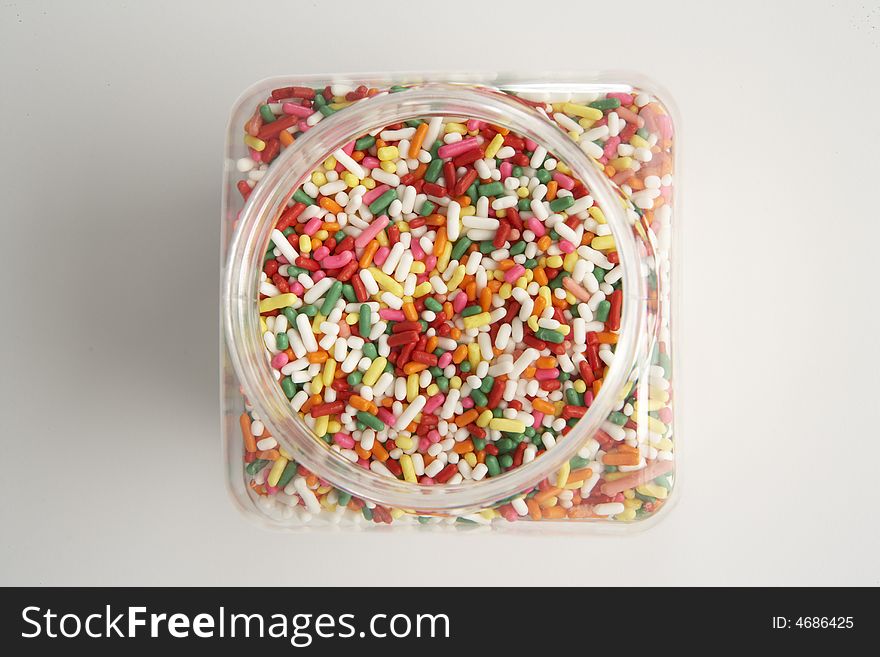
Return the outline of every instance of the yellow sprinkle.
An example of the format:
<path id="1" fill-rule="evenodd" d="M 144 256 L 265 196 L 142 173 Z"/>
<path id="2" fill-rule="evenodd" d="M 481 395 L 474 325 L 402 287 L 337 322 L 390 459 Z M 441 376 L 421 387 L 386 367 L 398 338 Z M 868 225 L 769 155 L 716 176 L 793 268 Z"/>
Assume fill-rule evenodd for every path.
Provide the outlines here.
<path id="1" fill-rule="evenodd" d="M 606 223 L 606 220 L 604 214 L 598 206 L 594 205 L 589 208 L 588 212 L 593 219 L 598 223 L 602 224 Z"/>
<path id="2" fill-rule="evenodd" d="M 310 386 L 310 393 L 314 395 L 320 394 L 323 389 L 323 382 L 321 376 L 317 374 L 312 380 Z"/>
<path id="3" fill-rule="evenodd" d="M 265 142 L 253 136 L 246 134 L 244 138 L 244 142 L 246 145 L 254 150 L 259 152 L 264 150 L 266 146 Z"/>
<path id="4" fill-rule="evenodd" d="M 342 427 L 341 423 L 337 420 L 330 420 L 328 424 L 327 431 L 329 433 L 336 433 L 341 431 Z"/>
<path id="5" fill-rule="evenodd" d="M 664 402 L 658 400 L 654 400 L 648 399 L 647 402 L 638 400 L 633 403 L 634 414 L 638 412 L 640 408 L 644 408 L 649 412 L 653 411 L 657 411 L 666 406 Z"/>
<path id="6" fill-rule="evenodd" d="M 476 342 L 468 344 L 468 360 L 470 364 L 472 369 L 475 369 L 481 360 L 480 351 L 479 345 Z"/>
<path id="7" fill-rule="evenodd" d="M 641 494 L 659 499 L 666 499 L 668 495 L 668 490 L 661 486 L 652 482 L 647 483 L 636 487 L 636 491 Z"/>
<path id="8" fill-rule="evenodd" d="M 426 389 L 426 393 L 428 397 L 434 396 L 440 392 L 439 385 L 431 383 Z"/>
<path id="9" fill-rule="evenodd" d="M 643 416 L 649 431 L 660 435 L 665 434 L 667 430 L 667 426 L 660 420 L 649 415 L 645 415 L 647 416 Z M 638 418 L 642 420 L 643 418 Z"/>
<path id="10" fill-rule="evenodd" d="M 419 374 L 414 373 L 407 376 L 406 387 L 406 400 L 411 403 L 419 394 Z"/>
<path id="11" fill-rule="evenodd" d="M 429 281 L 425 281 L 417 286 L 414 291 L 413 296 L 417 298 L 425 296 L 434 292 L 433 287 Z"/>
<path id="12" fill-rule="evenodd" d="M 337 363 L 334 359 L 330 358 L 325 362 L 322 374 L 322 382 L 325 387 L 329 387 L 333 382 Z"/>
<path id="13" fill-rule="evenodd" d="M 630 140 L 629 144 L 637 148 L 641 147 L 642 148 L 650 148 L 650 143 L 638 135 L 634 134 Z"/>
<path id="14" fill-rule="evenodd" d="M 258 309 L 260 313 L 291 306 L 296 302 L 297 298 L 295 294 L 291 293 L 286 293 L 274 297 L 266 298 L 260 301 Z"/>
<path id="15" fill-rule="evenodd" d="M 511 284 L 504 282 L 498 290 L 498 294 L 501 299 L 505 300 L 509 299 L 512 295 L 512 291 L 513 287 Z"/>
<path id="16" fill-rule="evenodd" d="M 480 516 L 488 520 L 492 520 L 499 515 L 494 509 L 484 509 L 479 512 Z"/>
<path id="17" fill-rule="evenodd" d="M 577 393 L 582 394 L 586 391 L 587 387 L 585 381 L 578 379 L 574 382 L 573 387 Z"/>
<path id="18" fill-rule="evenodd" d="M 400 449 L 405 450 L 409 450 L 414 445 L 412 438 L 408 436 L 400 435 L 395 439 L 395 443 Z"/>
<path id="19" fill-rule="evenodd" d="M 460 389 L 462 385 L 462 381 L 460 377 L 456 375 L 450 378 L 449 384 L 452 389 Z"/>
<path id="20" fill-rule="evenodd" d="M 521 186 L 516 190 L 516 192 L 517 196 L 521 199 L 526 198 L 530 195 L 530 193 L 527 187 Z"/>
<path id="21" fill-rule="evenodd" d="M 390 511 L 392 518 L 396 520 L 400 518 L 405 514 L 404 510 L 396 508 L 392 508 Z"/>
<path id="22" fill-rule="evenodd" d="M 278 449 L 281 456 L 289 460 L 292 460 L 292 457 L 283 446 L 279 446 Z"/>
<path id="23" fill-rule="evenodd" d="M 476 466 L 477 462 L 477 458 L 475 452 L 468 452 L 462 456 L 464 459 L 472 468 Z"/>
<path id="24" fill-rule="evenodd" d="M 554 255 L 546 258 L 546 266 L 555 269 L 562 267 L 564 262 L 562 257 L 558 255 Z"/>
<path id="25" fill-rule="evenodd" d="M 538 322 L 538 318 L 534 315 L 532 315 L 528 318 L 527 323 L 529 327 L 533 332 L 539 330 Z"/>
<path id="26" fill-rule="evenodd" d="M 520 434 L 524 432 L 526 427 L 522 421 L 504 418 L 493 418 L 489 422 L 489 428 L 496 430 Z"/>
<path id="27" fill-rule="evenodd" d="M 450 122 L 445 125 L 445 133 L 453 133 L 464 134 L 468 131 L 465 125 L 460 123 Z"/>
<path id="28" fill-rule="evenodd" d="M 351 326 L 359 322 L 359 317 L 357 313 L 350 313 L 345 317 L 346 324 Z"/>
<path id="29" fill-rule="evenodd" d="M 466 328 L 478 328 L 490 324 L 491 320 L 490 312 L 482 312 L 475 315 L 463 318 L 463 323 Z"/>
<path id="30" fill-rule="evenodd" d="M 349 188 L 355 188 L 359 183 L 358 177 L 348 171 L 342 175 L 342 179 Z"/>
<path id="31" fill-rule="evenodd" d="M 329 424 L 329 416 L 323 416 L 316 419 L 314 430 L 315 434 L 319 437 L 328 434 L 327 428 Z"/>
<path id="32" fill-rule="evenodd" d="M 475 215 L 476 211 L 475 206 L 472 205 L 464 207 L 460 210 L 460 217 L 469 216 Z"/>
<path id="33" fill-rule="evenodd" d="M 322 315 L 319 312 L 312 321 L 312 331 L 317 335 L 321 333 L 319 328 L 321 323 L 323 323 L 326 318 Z"/>
<path id="34" fill-rule="evenodd" d="M 386 274 L 378 268 L 370 268 L 369 270 L 378 284 L 383 288 L 396 296 L 401 297 L 403 296 L 403 286 L 390 276 Z"/>
<path id="35" fill-rule="evenodd" d="M 625 170 L 631 168 L 633 160 L 631 157 L 619 157 L 614 159 L 609 162 L 617 171 Z"/>
<path id="36" fill-rule="evenodd" d="M 371 364 L 362 377 L 362 383 L 365 385 L 370 386 L 374 385 L 383 371 L 387 363 L 387 359 L 379 355 Z"/>
<path id="37" fill-rule="evenodd" d="M 487 409 L 480 414 L 475 422 L 477 426 L 483 428 L 487 427 L 492 420 L 493 416 L 491 411 Z"/>
<path id="38" fill-rule="evenodd" d="M 451 292 L 456 289 L 457 289 L 460 284 L 464 278 L 466 271 L 466 267 L 463 265 L 459 265 L 455 270 L 447 284 L 448 291 Z"/>
<path id="39" fill-rule="evenodd" d="M 371 177 L 366 177 L 360 181 L 366 189 L 370 190 L 376 187 L 376 183 Z"/>
<path id="40" fill-rule="evenodd" d="M 560 173 L 567 174 L 571 173 L 571 171 L 564 162 L 557 162 L 557 165 L 556 170 L 560 172 Z"/>
<path id="41" fill-rule="evenodd" d="M 380 163 L 380 168 L 387 173 L 396 173 L 396 166 L 394 162 L 390 161 L 384 161 Z"/>
<path id="42" fill-rule="evenodd" d="M 563 465 L 558 472 L 556 484 L 557 487 L 562 488 L 566 486 L 570 472 L 570 464 L 567 462 L 563 464 Z"/>
<path id="43" fill-rule="evenodd" d="M 591 248 L 602 251 L 611 250 L 616 249 L 613 235 L 602 235 L 594 237 L 590 244 Z"/>
<path id="44" fill-rule="evenodd" d="M 327 179 L 324 173 L 319 171 L 315 171 L 311 176 L 311 180 L 315 185 L 319 187 L 327 183 Z"/>
<path id="45" fill-rule="evenodd" d="M 288 458 L 280 457 L 274 461 L 266 482 L 271 486 L 276 486 L 288 462 Z"/>
<path id="46" fill-rule="evenodd" d="M 377 152 L 377 156 L 380 161 L 387 161 L 397 159 L 399 156 L 399 152 L 397 146 L 386 146 L 378 149 Z"/>
<path id="47" fill-rule="evenodd" d="M 497 153 L 501 148 L 504 141 L 504 137 L 499 133 L 491 140 L 489 144 L 486 148 L 484 157 L 488 158 L 494 158 Z"/>
<path id="48" fill-rule="evenodd" d="M 588 106 L 568 102 L 563 105 L 563 112 L 570 115 L 587 118 L 595 121 L 602 118 L 603 114 L 602 111 Z"/>
<path id="49" fill-rule="evenodd" d="M 412 264 L 410 269 L 411 273 L 418 274 L 424 273 L 426 270 L 426 264 L 422 261 L 417 261 Z"/>
<path id="50" fill-rule="evenodd" d="M 413 483 L 417 483 L 417 479 L 411 457 L 407 454 L 402 454 L 399 461 L 403 474 L 404 480 Z M 400 438 L 395 441 L 399 444 Z"/>
<path id="51" fill-rule="evenodd" d="M 328 171 L 333 170 L 336 166 L 337 162 L 334 156 L 330 156 L 325 160 L 323 164 L 323 168 Z"/>
<path id="52" fill-rule="evenodd" d="M 298 240 L 299 248 L 302 253 L 307 253 L 311 252 L 311 240 L 310 236 L 306 235 L 300 235 Z"/>

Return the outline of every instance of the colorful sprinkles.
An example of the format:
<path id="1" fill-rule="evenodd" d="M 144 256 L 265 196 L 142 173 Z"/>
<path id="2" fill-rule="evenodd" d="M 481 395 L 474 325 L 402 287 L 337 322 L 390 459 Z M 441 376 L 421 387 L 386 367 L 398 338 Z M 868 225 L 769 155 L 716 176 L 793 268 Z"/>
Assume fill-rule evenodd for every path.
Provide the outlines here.
<path id="1" fill-rule="evenodd" d="M 315 435 L 357 466 L 415 484 L 435 486 L 493 478 L 534 460 L 560 442 L 591 406 L 614 356 L 621 322 L 623 273 L 611 231 L 584 183 L 542 146 L 505 128 L 463 116 L 406 120 L 363 135 L 330 154 L 295 192 L 272 232 L 263 265 L 259 306 L 266 356 L 282 390 Z M 533 490 L 458 521 L 486 524 L 495 520 L 597 518 L 630 521 L 650 515 L 664 504 L 673 482 L 673 441 L 666 291 L 650 301 L 663 319 L 646 386 L 627 385 L 612 415 L 564 468 Z M 564 130 L 628 196 L 633 223 L 652 236 L 659 280 L 667 279 L 672 183 L 672 124 L 663 106 L 645 93 L 606 93 L 551 103 L 523 99 Z M 379 523 L 436 520 L 352 498 L 293 461 L 251 408 L 241 414 L 246 470 L 254 494 L 281 515 L 351 517 Z M 244 126 L 248 156 L 237 161 L 240 194 L 245 199 L 279 153 L 325 117 L 373 95 L 406 89 L 289 87 L 275 89 Z"/>

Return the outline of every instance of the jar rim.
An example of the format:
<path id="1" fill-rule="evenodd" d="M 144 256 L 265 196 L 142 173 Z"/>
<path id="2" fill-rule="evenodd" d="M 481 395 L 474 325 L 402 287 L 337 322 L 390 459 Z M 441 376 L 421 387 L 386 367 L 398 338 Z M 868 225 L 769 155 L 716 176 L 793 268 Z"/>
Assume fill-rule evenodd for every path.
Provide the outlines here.
<path id="1" fill-rule="evenodd" d="M 382 93 L 358 102 L 320 121 L 281 153 L 254 188 L 241 211 L 228 252 L 223 283 L 222 311 L 228 354 L 244 393 L 271 433 L 293 459 L 338 488 L 379 505 L 428 513 L 461 515 L 483 509 L 534 486 L 571 460 L 608 417 L 635 363 L 640 329 L 644 324 L 643 288 L 637 243 L 617 192 L 612 184 L 583 150 L 564 132 L 534 108 L 497 88 L 466 84 L 432 82 L 408 86 L 398 93 Z M 293 409 L 277 382 L 265 355 L 257 308 L 260 271 L 270 233 L 291 195 L 332 152 L 361 135 L 393 123 L 432 116 L 464 116 L 506 127 L 540 144 L 571 168 L 574 175 L 585 183 L 613 233 L 622 268 L 623 298 L 620 331 L 615 353 L 602 386 L 588 410 L 557 445 L 533 461 L 498 476 L 472 482 L 427 486 L 384 476 L 354 464 L 316 438 L 312 431 Z"/>

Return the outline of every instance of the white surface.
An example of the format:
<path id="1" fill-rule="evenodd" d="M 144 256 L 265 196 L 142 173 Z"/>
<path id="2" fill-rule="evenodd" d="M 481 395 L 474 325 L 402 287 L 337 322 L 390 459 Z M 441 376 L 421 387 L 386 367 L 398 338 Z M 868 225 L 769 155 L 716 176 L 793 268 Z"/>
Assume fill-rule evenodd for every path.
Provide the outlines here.
<path id="1" fill-rule="evenodd" d="M 636 584 L 880 584 L 877 507 L 880 445 L 876 419 L 879 321 L 877 302 L 878 197 L 880 10 L 875 2 L 663 3 L 500 3 L 474 28 L 457 36 L 450 4 L 395 19 L 397 2 L 348 3 L 349 10 L 319 10 L 325 3 L 262 2 L 4 3 L 0 9 L 0 112 L 2 203 L 2 402 L 0 506 L 0 584 Z M 236 513 L 223 490 L 218 433 L 217 356 L 218 215 L 222 143 L 228 109 L 241 90 L 259 78 L 283 73 L 447 67 L 470 69 L 532 68 L 633 69 L 667 86 L 682 112 L 685 235 L 680 342 L 685 453 L 683 498 L 668 518 L 649 532 L 629 538 L 504 536 L 488 534 L 275 534 L 256 529 Z"/>

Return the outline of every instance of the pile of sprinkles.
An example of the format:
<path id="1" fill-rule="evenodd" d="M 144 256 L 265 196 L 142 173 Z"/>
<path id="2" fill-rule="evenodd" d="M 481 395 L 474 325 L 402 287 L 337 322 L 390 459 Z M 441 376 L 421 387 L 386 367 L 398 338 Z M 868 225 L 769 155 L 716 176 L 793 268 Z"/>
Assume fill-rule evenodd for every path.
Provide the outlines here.
<path id="1" fill-rule="evenodd" d="M 623 273 L 610 229 L 583 182 L 542 146 L 503 127 L 466 117 L 430 117 L 389 125 L 363 135 L 330 154 L 295 192 L 276 222 L 264 260 L 258 308 L 267 358 L 281 389 L 316 436 L 353 463 L 380 475 L 426 486 L 482 481 L 530 463 L 560 442 L 591 406 L 613 359 L 621 322 Z M 629 385 L 600 431 L 554 476 L 498 506 L 455 520 L 485 524 L 496 520 L 594 518 L 630 521 L 652 514 L 665 502 L 672 485 L 673 447 L 668 330 L 664 329 L 652 357 L 648 386 Z M 555 104 L 525 100 L 566 132 L 629 197 L 631 218 L 646 232 L 669 231 L 672 184 L 672 125 L 663 107 L 647 93 L 606 93 Z M 354 498 L 294 462 L 249 405 L 240 417 L 250 489 L 282 516 L 349 518 L 378 523 L 440 521 Z M 317 89 L 297 86 L 275 89 L 244 127 L 249 155 L 238 160 L 239 190 L 245 200 L 279 152 L 326 117 L 372 95 L 404 91 L 333 86 Z"/>

